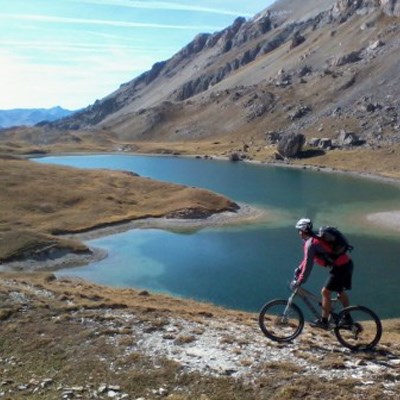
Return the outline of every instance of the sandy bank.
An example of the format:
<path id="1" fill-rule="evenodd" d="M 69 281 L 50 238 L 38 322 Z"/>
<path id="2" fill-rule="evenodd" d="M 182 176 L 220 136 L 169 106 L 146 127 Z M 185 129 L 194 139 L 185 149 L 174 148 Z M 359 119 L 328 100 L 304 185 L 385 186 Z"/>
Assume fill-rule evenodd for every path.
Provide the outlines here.
<path id="1" fill-rule="evenodd" d="M 400 231 L 400 210 L 396 211 L 391 211 L 381 212 L 369 214 L 366 217 L 367 221 L 371 223 L 376 226 L 387 229 L 398 231 Z"/>

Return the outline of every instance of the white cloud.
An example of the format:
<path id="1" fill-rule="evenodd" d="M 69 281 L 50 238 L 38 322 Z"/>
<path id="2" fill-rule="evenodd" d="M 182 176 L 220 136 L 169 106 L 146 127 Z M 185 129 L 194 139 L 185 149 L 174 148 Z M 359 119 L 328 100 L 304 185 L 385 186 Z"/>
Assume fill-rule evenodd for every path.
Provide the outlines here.
<path id="1" fill-rule="evenodd" d="M 90 43 L 92 42 L 82 43 L 59 41 L 50 41 L 44 42 L 21 40 L 6 40 L 1 42 L 3 46 L 12 48 L 14 51 L 19 49 L 24 50 L 26 49 L 58 53 L 109 53 L 110 48 L 110 44 Z M 113 44 L 111 47 L 115 50 L 136 52 L 144 52 L 148 53 L 157 51 L 158 47 L 156 46 L 151 46 L 144 44 L 140 46 L 139 45 L 119 44 Z"/>
<path id="2" fill-rule="evenodd" d="M 0 87 L 2 88 L 0 98 L 0 109 L 19 108 L 31 108 L 52 107 L 56 105 L 71 109 L 84 107 L 109 94 L 118 88 L 121 83 L 131 80 L 135 76 L 146 69 L 148 65 L 155 61 L 146 55 L 133 59 L 120 49 L 110 47 L 108 53 L 113 56 L 99 58 L 96 54 L 89 53 L 83 58 L 72 57 L 65 65 L 47 64 L 35 64 L 23 57 L 4 51 L 0 51 L 0 65 L 2 65 L 2 74 L 0 74 Z M 73 68 L 67 65 L 71 63 L 75 64 Z"/>
<path id="3" fill-rule="evenodd" d="M 164 29 L 190 30 L 195 31 L 204 31 L 202 30 L 210 31 L 218 29 L 221 27 L 205 25 L 195 25 L 167 24 L 151 23 L 131 22 L 115 20 L 94 19 L 80 18 L 73 18 L 43 15 L 25 14 L 0 14 L 0 19 L 26 21 L 44 22 L 49 23 L 71 24 L 94 25 L 128 28 L 141 28 Z"/>
<path id="4" fill-rule="evenodd" d="M 183 11 L 200 12 L 224 15 L 238 16 L 239 15 L 245 16 L 249 16 L 253 15 L 249 13 L 244 13 L 244 15 L 239 11 L 231 9 L 224 9 L 212 7 L 206 7 L 194 4 L 185 4 L 176 2 L 162 1 L 148 1 L 114 0 L 83 0 L 84 3 L 91 4 L 115 6 L 119 6 L 123 7 L 140 9 L 163 10 Z M 82 3 L 82 0 L 73 0 L 76 2 Z"/>

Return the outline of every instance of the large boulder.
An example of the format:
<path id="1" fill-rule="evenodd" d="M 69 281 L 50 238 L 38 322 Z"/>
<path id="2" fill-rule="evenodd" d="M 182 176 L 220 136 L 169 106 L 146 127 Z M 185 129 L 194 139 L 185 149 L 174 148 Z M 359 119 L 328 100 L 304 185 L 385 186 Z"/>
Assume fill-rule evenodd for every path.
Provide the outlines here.
<path id="1" fill-rule="evenodd" d="M 305 142 L 305 138 L 303 134 L 297 134 L 293 133 L 289 134 L 283 136 L 280 140 L 277 147 L 279 154 L 286 158 L 294 158 L 299 156 L 302 150 L 302 148 Z"/>

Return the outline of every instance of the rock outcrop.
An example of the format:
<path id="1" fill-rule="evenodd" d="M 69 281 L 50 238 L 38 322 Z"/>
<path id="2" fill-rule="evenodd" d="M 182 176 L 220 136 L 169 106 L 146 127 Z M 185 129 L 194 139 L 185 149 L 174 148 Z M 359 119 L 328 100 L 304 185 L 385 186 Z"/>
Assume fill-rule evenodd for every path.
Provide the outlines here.
<path id="1" fill-rule="evenodd" d="M 373 144 L 398 142 L 400 135 L 400 91 L 395 83 L 400 77 L 397 55 L 400 49 L 399 1 L 377 0 L 305 0 L 300 3 L 277 0 L 270 9 L 261 12 L 249 20 L 239 17 L 228 27 L 218 32 L 198 34 L 194 39 L 168 60 L 155 63 L 149 71 L 122 85 L 113 93 L 71 116 L 45 126 L 71 130 L 94 129 L 104 130 L 126 140 L 153 140 L 158 136 L 164 140 L 229 134 L 233 132 L 257 132 L 258 137 L 268 130 L 283 132 L 300 132 L 307 136 L 326 136 L 315 134 L 324 119 L 328 119 L 333 131 L 326 135 L 334 141 L 345 119 L 353 120 L 349 129 L 359 137 L 359 143 Z M 370 101 L 361 100 L 369 95 Z"/>
<path id="2" fill-rule="evenodd" d="M 395 16 L 400 16 L 400 1 L 398 0 L 378 0 L 379 3 L 384 12 L 388 15 Z"/>
<path id="3" fill-rule="evenodd" d="M 291 158 L 298 157 L 300 154 L 303 146 L 305 142 L 305 138 L 303 134 L 297 134 L 293 133 L 282 136 L 278 144 L 277 149 L 280 155 L 285 158 Z"/>
<path id="4" fill-rule="evenodd" d="M 362 12 L 362 10 L 372 10 L 377 8 L 381 8 L 384 13 L 390 16 L 400 16 L 400 0 L 337 0 L 332 9 L 333 15 L 337 16 L 346 17 L 351 16 L 354 12 L 358 11 Z"/>

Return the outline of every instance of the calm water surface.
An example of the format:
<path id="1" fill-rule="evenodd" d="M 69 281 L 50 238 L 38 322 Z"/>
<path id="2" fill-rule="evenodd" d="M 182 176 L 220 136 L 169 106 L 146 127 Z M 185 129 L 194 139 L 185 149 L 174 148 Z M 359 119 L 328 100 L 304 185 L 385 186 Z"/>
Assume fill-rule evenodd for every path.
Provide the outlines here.
<path id="1" fill-rule="evenodd" d="M 249 204 L 266 209 L 272 216 L 271 222 L 231 227 L 209 228 L 191 232 L 179 233 L 153 229 L 138 229 L 112 235 L 87 242 L 91 246 L 106 249 L 110 255 L 105 259 L 87 266 L 58 271 L 63 275 L 73 275 L 104 284 L 125 287 L 143 288 L 189 298 L 207 301 L 223 306 L 250 311 L 258 311 L 265 300 L 288 295 L 286 286 L 302 256 L 302 244 L 293 226 L 299 217 L 308 216 L 314 219 L 316 225 L 333 224 L 345 231 L 355 248 L 353 255 L 355 270 L 351 295 L 353 303 L 361 303 L 375 309 L 381 317 L 400 317 L 399 297 L 400 277 L 400 235 L 388 231 L 373 229 L 365 223 L 365 213 L 399 209 L 400 186 L 350 176 L 276 167 L 189 158 L 120 155 L 44 157 L 37 161 L 83 168 L 103 168 L 127 170 L 156 179 L 209 189 L 227 196 L 235 201 Z M 306 287 L 318 291 L 325 279 L 328 271 L 316 266 Z"/>

